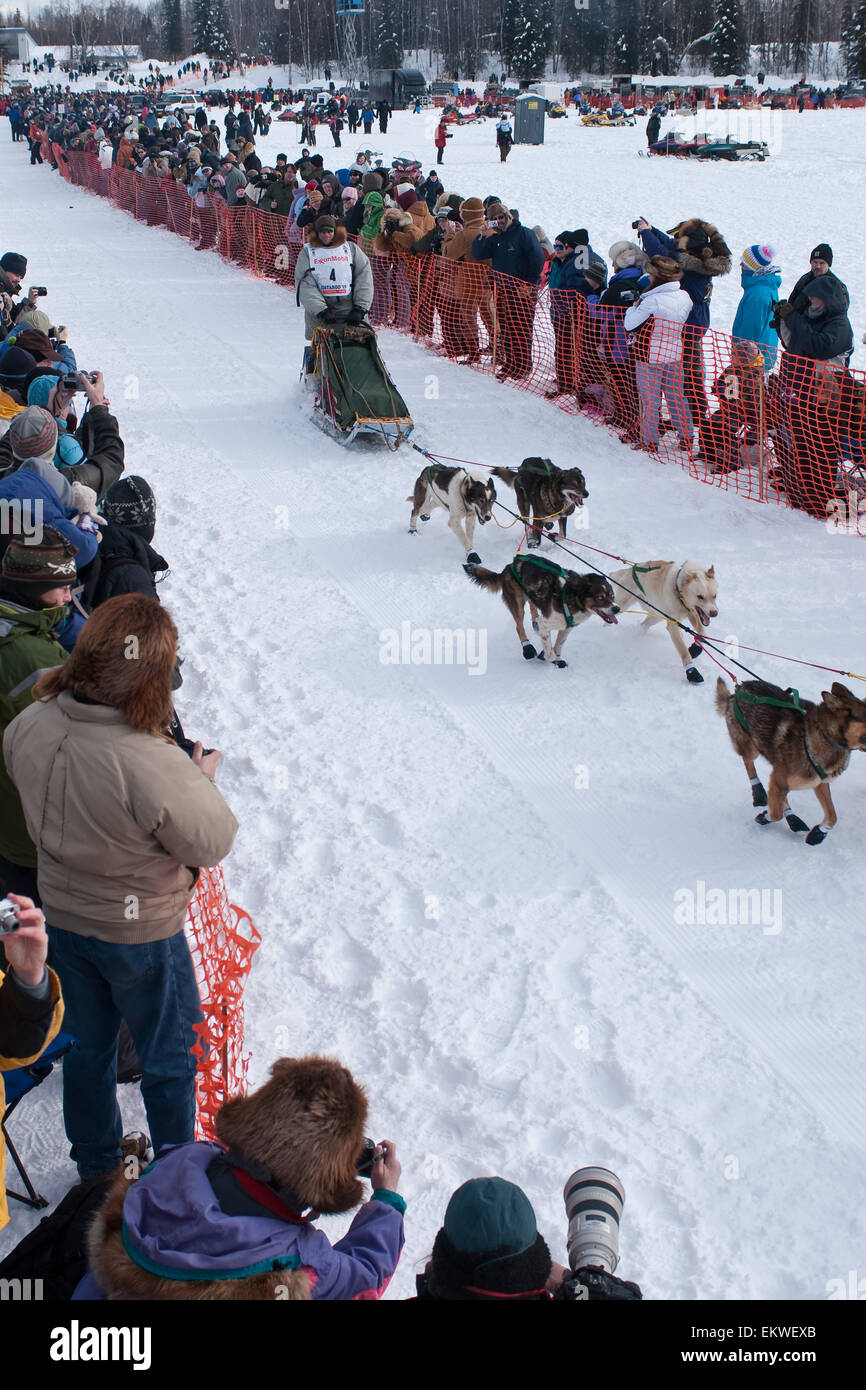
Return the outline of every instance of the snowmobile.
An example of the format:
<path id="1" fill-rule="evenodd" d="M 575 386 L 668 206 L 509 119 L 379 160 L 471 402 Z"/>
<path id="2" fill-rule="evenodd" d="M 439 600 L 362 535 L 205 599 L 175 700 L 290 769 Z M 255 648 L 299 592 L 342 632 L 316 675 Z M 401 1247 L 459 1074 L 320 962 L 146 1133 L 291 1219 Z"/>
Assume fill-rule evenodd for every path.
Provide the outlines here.
<path id="1" fill-rule="evenodd" d="M 593 127 L 614 127 L 635 126 L 635 119 L 631 113 L 625 113 L 614 117 L 607 111 L 591 112 L 582 117 L 582 125 Z"/>
<path id="2" fill-rule="evenodd" d="M 662 139 L 654 143 L 648 151 L 640 151 L 641 155 L 686 157 L 704 160 L 747 161 L 764 162 L 769 156 L 769 149 L 764 141 L 738 141 L 730 137 L 715 137 L 705 133 L 689 137 L 682 132 L 670 132 Z"/>
<path id="3" fill-rule="evenodd" d="M 407 178 L 412 179 L 421 171 L 422 165 L 421 161 L 406 152 L 393 157 L 392 166 L 395 174 L 400 181 Z"/>
<path id="4" fill-rule="evenodd" d="M 402 397 L 394 385 L 380 356 L 375 331 L 367 324 L 340 323 L 315 328 L 311 344 L 306 348 L 302 380 L 314 396 L 313 419 L 322 430 L 342 445 L 349 445 L 360 433 L 383 438 L 390 448 L 396 449 L 411 434 L 414 422 Z"/>

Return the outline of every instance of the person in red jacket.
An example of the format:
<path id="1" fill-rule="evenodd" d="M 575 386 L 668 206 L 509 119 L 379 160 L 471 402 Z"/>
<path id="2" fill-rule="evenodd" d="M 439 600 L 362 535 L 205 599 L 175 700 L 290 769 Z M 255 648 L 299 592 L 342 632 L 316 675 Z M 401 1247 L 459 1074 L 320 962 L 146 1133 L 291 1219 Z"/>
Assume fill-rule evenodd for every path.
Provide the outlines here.
<path id="1" fill-rule="evenodd" d="M 435 133 L 434 141 L 437 151 L 437 164 L 441 165 L 443 162 L 445 148 L 447 139 L 452 137 L 448 131 L 444 116 L 440 121 Z"/>

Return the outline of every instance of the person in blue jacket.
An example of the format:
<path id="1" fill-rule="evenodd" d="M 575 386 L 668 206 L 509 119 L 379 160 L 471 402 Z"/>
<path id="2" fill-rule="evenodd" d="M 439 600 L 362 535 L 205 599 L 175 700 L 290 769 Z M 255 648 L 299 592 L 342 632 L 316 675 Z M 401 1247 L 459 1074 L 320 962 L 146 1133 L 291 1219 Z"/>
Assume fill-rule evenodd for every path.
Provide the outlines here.
<path id="1" fill-rule="evenodd" d="M 98 541 L 95 490 L 80 482 L 71 482 L 54 465 L 58 434 L 56 421 L 46 410 L 32 405 L 15 417 L 4 439 L 11 451 L 11 469 L 0 481 L 0 501 L 5 502 L 10 516 L 15 515 L 16 505 L 28 525 L 51 526 L 76 548 L 76 568 L 81 569 L 95 557 Z M 10 534 L 0 534 L 0 546 L 5 546 Z"/>
<path id="2" fill-rule="evenodd" d="M 489 261 L 493 271 L 503 278 L 497 280 L 495 289 L 496 303 L 501 332 L 498 344 L 498 362 L 496 370 L 501 379 L 507 378 L 522 379 L 528 376 L 532 368 L 532 336 L 537 289 L 545 259 L 544 252 L 535 234 L 514 219 L 508 209 L 498 201 L 487 204 L 487 223 L 470 247 L 472 259 L 479 261 Z"/>
<path id="3" fill-rule="evenodd" d="M 580 307 L 574 297 L 598 296 L 606 284 L 607 270 L 605 262 L 590 246 L 587 229 L 560 232 L 554 243 L 554 251 L 547 282 L 550 293 L 550 314 L 554 328 L 556 385 L 546 392 L 548 399 L 577 390 L 576 374 L 577 364 L 574 348 L 574 336 L 579 318 Z"/>
<path id="4" fill-rule="evenodd" d="M 612 425 L 623 432 L 622 438 L 633 442 L 639 438 L 640 410 L 635 378 L 634 363 L 630 358 L 628 337 L 623 322 L 625 310 L 636 301 L 646 284 L 644 279 L 649 262 L 647 255 L 638 244 L 624 240 L 612 243 L 608 253 L 614 272 L 600 298 L 597 312 L 600 323 L 599 334 L 601 345 L 600 351 L 608 366 L 616 402 Z"/>
<path id="5" fill-rule="evenodd" d="M 780 268 L 775 264 L 776 252 L 774 246 L 755 244 L 744 249 L 740 259 L 742 294 L 732 328 L 732 338 L 755 342 L 760 346 L 764 360 L 764 373 L 769 372 L 775 363 L 778 347 L 778 335 L 774 320 L 774 306 L 778 300 L 781 283 Z"/>
<path id="6" fill-rule="evenodd" d="M 302 1059 L 282 1058 L 271 1067 L 271 1079 L 256 1092 L 227 1101 L 215 1119 L 217 1142 L 196 1142 L 164 1148 L 137 1182 L 121 1171 L 94 1225 L 89 1242 L 89 1270 L 72 1299 L 326 1301 L 379 1299 L 393 1276 L 402 1250 L 405 1203 L 397 1191 L 401 1169 L 393 1143 L 365 1141 L 367 1100 L 351 1074 L 334 1059 L 311 1055 Z M 333 1244 L 315 1224 L 320 1214 L 345 1213 L 361 1204 L 345 1236 Z M 363 1203 L 361 1173 L 369 1172 L 373 1198 Z"/>

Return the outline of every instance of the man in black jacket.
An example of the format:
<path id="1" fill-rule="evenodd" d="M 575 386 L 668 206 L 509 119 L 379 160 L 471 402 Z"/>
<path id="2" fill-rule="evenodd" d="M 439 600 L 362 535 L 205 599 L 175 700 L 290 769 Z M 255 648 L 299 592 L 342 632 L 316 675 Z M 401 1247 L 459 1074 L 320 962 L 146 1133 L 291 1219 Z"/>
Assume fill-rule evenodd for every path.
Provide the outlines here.
<path id="1" fill-rule="evenodd" d="M 828 281 L 838 287 L 843 294 L 846 312 L 849 305 L 849 296 L 846 285 L 831 271 L 833 259 L 832 248 L 825 242 L 815 247 L 810 256 L 810 269 L 797 282 L 788 298 L 788 302 L 792 309 L 803 312 L 807 309 L 809 296 L 811 292 L 810 287 L 817 279 L 826 277 Z"/>
<path id="2" fill-rule="evenodd" d="M 847 294 L 843 285 L 834 276 L 822 275 L 813 279 L 806 287 L 806 308 L 802 311 L 792 308 L 778 317 L 778 328 L 783 347 L 791 354 L 841 367 L 845 366 L 853 347 L 853 332 L 847 316 Z"/>
<path id="3" fill-rule="evenodd" d="M 127 475 L 111 485 L 102 502 L 101 511 L 107 523 L 103 529 L 101 541 L 85 593 L 85 602 L 91 609 L 120 594 L 139 593 L 157 599 L 156 575 L 168 570 L 168 563 L 152 548 L 155 526 L 155 497 L 146 479 L 136 475 Z"/>

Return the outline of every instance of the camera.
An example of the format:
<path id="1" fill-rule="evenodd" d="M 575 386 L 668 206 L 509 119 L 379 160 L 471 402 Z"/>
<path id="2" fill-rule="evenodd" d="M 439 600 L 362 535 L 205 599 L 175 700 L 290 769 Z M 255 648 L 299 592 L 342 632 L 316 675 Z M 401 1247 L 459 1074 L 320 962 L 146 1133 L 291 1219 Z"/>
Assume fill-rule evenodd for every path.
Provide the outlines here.
<path id="1" fill-rule="evenodd" d="M 641 220 L 645 220 L 646 219 L 638 219 L 633 221 L 631 224 L 632 229 L 637 230 L 639 226 Z"/>
<path id="2" fill-rule="evenodd" d="M 41 286 L 33 287 L 37 296 L 42 297 L 47 296 L 47 287 Z"/>
<path id="3" fill-rule="evenodd" d="M 196 742 L 186 737 L 176 740 L 179 746 L 191 759 L 193 756 Z M 215 751 L 210 748 L 202 748 L 202 756 L 208 756 Z"/>
<path id="4" fill-rule="evenodd" d="M 564 1280 L 554 1296 L 562 1301 L 635 1301 L 643 1299 L 638 1284 L 617 1278 L 613 1273 L 619 1261 L 619 1229 L 625 1197 L 623 1185 L 614 1173 L 602 1167 L 585 1167 L 575 1171 L 565 1183 L 563 1194 L 568 1220 L 567 1247 L 571 1277 Z"/>
<path id="5" fill-rule="evenodd" d="M 81 372 L 66 372 L 61 378 L 61 384 L 64 390 L 68 392 L 82 392 L 85 388 L 83 384 L 85 380 L 91 383 L 95 382 L 95 373 Z"/>
<path id="6" fill-rule="evenodd" d="M 375 1141 L 368 1137 L 364 1141 L 362 1152 L 356 1163 L 356 1168 L 359 1176 L 367 1178 L 371 1176 L 373 1165 L 375 1161 L 375 1152 L 376 1146 Z"/>
<path id="7" fill-rule="evenodd" d="M 20 923 L 18 919 L 16 906 L 9 899 L 4 897 L 0 902 L 0 936 L 14 933 L 20 929 Z"/>

